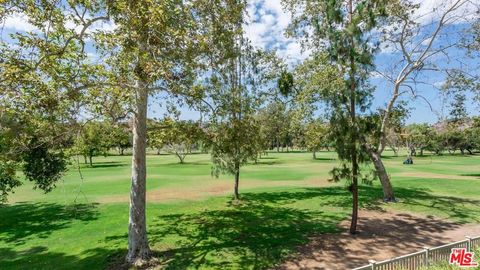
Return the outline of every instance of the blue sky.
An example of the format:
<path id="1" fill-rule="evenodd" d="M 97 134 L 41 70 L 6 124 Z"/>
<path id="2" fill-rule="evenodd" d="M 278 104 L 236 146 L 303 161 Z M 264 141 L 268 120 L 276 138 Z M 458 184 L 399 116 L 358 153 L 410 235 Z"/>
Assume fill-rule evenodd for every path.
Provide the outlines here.
<path id="1" fill-rule="evenodd" d="M 288 62 L 291 67 L 308 57 L 309 51 L 303 52 L 300 45 L 296 40 L 286 38 L 283 31 L 290 21 L 290 15 L 283 11 L 280 0 L 251 0 L 248 5 L 248 23 L 245 27 L 245 34 L 256 46 L 275 51 Z M 442 95 L 438 88 L 445 80 L 444 73 L 433 71 L 425 71 L 420 74 L 419 78 L 421 82 L 413 85 L 422 98 L 412 99 L 411 95 L 405 95 L 402 99 L 409 101 L 409 105 L 412 109 L 410 119 L 406 122 L 424 122 L 435 123 L 439 118 L 447 116 L 449 110 L 448 106 L 449 100 L 445 101 L 445 95 Z M 433 31 L 440 15 L 454 0 L 417 0 L 421 6 L 415 15 L 422 30 L 418 37 L 417 43 L 421 41 Z M 468 27 L 475 6 L 480 4 L 480 0 L 474 0 L 458 9 L 452 16 L 452 21 L 441 33 L 439 39 L 435 42 L 435 46 L 445 46 L 458 38 L 459 34 Z M 462 51 L 456 48 L 448 49 L 448 57 L 444 55 L 439 55 L 431 59 L 431 64 L 439 68 L 459 67 L 461 62 L 463 68 L 475 73 L 478 68 L 478 59 L 466 57 Z M 373 104 L 373 108 L 384 107 L 392 90 L 392 85 L 378 74 L 372 74 L 371 82 L 376 88 Z M 8 41 L 8 34 L 15 31 L 24 31 L 35 30 L 29 23 L 27 18 L 21 14 L 16 14 L 4 21 L 3 28 L 1 35 L 2 39 Z M 390 48 L 382 48 L 376 57 L 375 62 L 377 68 L 381 73 L 393 68 L 402 56 L 398 52 Z M 164 97 L 161 95 L 151 100 L 149 117 L 161 117 L 165 111 Z M 181 118 L 188 119 L 194 119 L 199 117 L 198 113 L 187 108 L 181 108 Z M 479 106 L 471 100 L 471 95 L 469 95 L 468 110 L 471 115 L 479 115 Z M 111 29 L 115 26 L 108 24 L 99 24 L 94 26 L 101 29 Z M 90 49 L 93 58 L 95 57 L 94 52 Z"/>

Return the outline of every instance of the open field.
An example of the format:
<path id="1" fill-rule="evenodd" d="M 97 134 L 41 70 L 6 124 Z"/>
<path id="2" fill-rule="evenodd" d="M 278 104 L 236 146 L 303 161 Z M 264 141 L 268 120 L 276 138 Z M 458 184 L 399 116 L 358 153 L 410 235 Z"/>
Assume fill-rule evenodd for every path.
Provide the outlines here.
<path id="1" fill-rule="evenodd" d="M 242 203 L 231 205 L 232 177 L 224 176 L 217 179 L 210 176 L 210 155 L 197 154 L 187 157 L 186 164 L 178 164 L 176 159 L 171 155 L 148 156 L 148 201 L 147 214 L 150 243 L 159 257 L 162 266 L 171 269 L 198 268 L 231 268 L 260 269 L 274 267 L 293 255 L 314 236 L 341 232 L 340 223 L 350 215 L 350 195 L 342 183 L 328 183 L 328 171 L 337 163 L 334 152 L 322 152 L 317 154 L 318 159 L 313 161 L 311 153 L 270 153 L 257 164 L 252 164 L 242 169 L 240 184 Z M 115 263 L 125 252 L 127 238 L 128 196 L 130 185 L 130 157 L 126 156 L 95 157 L 93 169 L 81 164 L 81 177 L 75 164 L 53 192 L 44 195 L 27 184 L 18 189 L 9 199 L 11 203 L 0 207 L 0 269 L 58 269 L 103 269 Z M 458 225 L 470 223 L 480 225 L 480 156 L 438 156 L 416 157 L 414 165 L 402 165 L 402 157 L 387 156 L 384 161 L 391 175 L 399 203 L 386 205 L 378 201 L 382 194 L 378 181 L 372 186 L 362 186 L 360 192 L 361 205 L 364 209 L 411 213 L 423 217 L 433 216 Z"/>

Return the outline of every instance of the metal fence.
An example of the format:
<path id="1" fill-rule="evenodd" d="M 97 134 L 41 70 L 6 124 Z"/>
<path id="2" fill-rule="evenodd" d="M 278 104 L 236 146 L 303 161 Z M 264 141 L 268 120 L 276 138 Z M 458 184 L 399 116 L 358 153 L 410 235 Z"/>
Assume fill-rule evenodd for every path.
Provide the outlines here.
<path id="1" fill-rule="evenodd" d="M 480 247 L 480 236 L 476 237 L 468 237 L 464 240 L 440 246 L 432 248 L 426 248 L 420 251 L 406 255 L 378 262 L 370 261 L 370 264 L 360 267 L 351 270 L 414 270 L 442 261 L 448 261 L 452 248 L 465 248 L 470 251 L 477 247 Z"/>

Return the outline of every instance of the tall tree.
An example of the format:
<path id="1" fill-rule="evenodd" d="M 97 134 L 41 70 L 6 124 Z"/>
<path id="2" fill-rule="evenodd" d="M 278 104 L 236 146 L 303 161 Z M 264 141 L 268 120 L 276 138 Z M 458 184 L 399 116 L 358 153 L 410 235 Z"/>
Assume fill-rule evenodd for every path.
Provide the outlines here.
<path id="1" fill-rule="evenodd" d="M 105 101 L 102 97 L 110 93 L 124 93 L 121 101 L 126 103 L 132 119 L 133 131 L 132 183 L 130 197 L 130 203 L 127 263 L 140 263 L 151 257 L 147 238 L 145 208 L 146 200 L 146 131 L 148 96 L 161 91 L 177 95 L 191 95 L 189 86 L 194 79 L 193 64 L 198 62 L 199 52 L 207 48 L 202 41 L 210 29 L 201 26 L 200 20 L 206 17 L 204 13 L 213 14 L 207 8 L 212 1 L 202 0 L 185 2 L 180 0 L 158 1 L 53 1 L 7 1 L 12 7 L 7 11 L 24 13 L 40 32 L 19 33 L 16 38 L 18 42 L 16 50 L 1 48 L 3 56 L 7 59 L 1 82 L 3 86 L 11 88 L 13 83 L 22 87 L 23 91 L 33 91 L 36 95 L 40 86 L 49 95 L 41 96 L 44 103 L 53 104 L 58 100 L 74 100 L 67 106 L 52 106 L 51 111 L 70 110 L 78 107 L 77 113 L 96 106 L 86 106 L 87 102 Z M 93 64 L 88 58 L 85 50 L 88 41 L 99 55 L 99 64 Z M 117 118 L 118 109 L 123 107 L 114 106 L 107 109 L 108 117 Z M 93 28 L 101 22 L 113 25 L 113 30 Z"/>
<path id="2" fill-rule="evenodd" d="M 261 133 L 255 114 L 268 90 L 277 85 L 272 82 L 276 82 L 279 62 L 275 55 L 271 53 L 267 53 L 252 47 L 245 37 L 243 28 L 246 5 L 246 1 L 227 1 L 212 20 L 215 31 L 211 39 L 207 41 L 211 49 L 210 54 L 210 62 L 206 68 L 206 78 L 202 85 L 205 90 L 208 105 L 205 114 L 211 117 L 211 149 L 213 165 L 212 173 L 217 176 L 221 173 L 227 173 L 234 176 L 234 199 L 239 200 L 240 169 L 250 160 L 255 160 L 262 149 L 258 148 L 257 139 Z"/>
<path id="3" fill-rule="evenodd" d="M 346 83 L 337 89 L 325 94 L 325 99 L 332 110 L 330 115 L 331 129 L 335 139 L 335 145 L 339 158 L 343 163 L 341 168 L 337 168 L 332 171 L 334 180 L 347 179 L 350 183 L 350 189 L 353 200 L 350 233 L 354 234 L 357 230 L 358 208 L 358 181 L 361 177 L 359 164 L 366 161 L 361 148 L 362 140 L 360 130 L 362 125 L 357 115 L 358 111 L 362 112 L 368 108 L 371 89 L 366 82 L 367 75 L 373 66 L 373 53 L 375 48 L 368 37 L 376 25 L 378 18 L 386 16 L 385 1 L 378 0 L 356 1 L 352 0 L 342 1 L 315 2 L 298 0 L 284 0 L 285 7 L 294 14 L 288 33 L 304 39 L 313 51 L 317 51 L 321 48 L 325 49 L 329 58 L 338 68 L 338 72 Z"/>
<path id="4" fill-rule="evenodd" d="M 456 92 L 453 97 L 453 99 L 451 103 L 450 104 L 450 109 L 451 107 L 450 114 L 451 118 L 454 122 L 458 122 L 464 120 L 468 116 L 466 106 L 466 97 L 465 93 L 461 92 Z"/>
<path id="5" fill-rule="evenodd" d="M 446 69 L 438 66 L 440 62 L 447 63 L 450 55 L 450 49 L 461 42 L 453 27 L 449 30 L 449 25 L 469 17 L 474 11 L 472 6 L 466 14 L 460 12 L 472 1 L 466 0 L 445 1 L 438 1 L 432 11 L 428 10 L 424 14 L 420 13 L 420 4 L 413 4 L 408 1 L 391 1 L 387 7 L 390 15 L 386 28 L 381 31 L 383 35 L 380 40 L 383 48 L 396 50 L 398 58 L 393 59 L 384 67 L 376 70 L 381 77 L 392 86 L 392 91 L 382 112 L 380 128 L 380 135 L 376 141 L 366 145 L 371 159 L 377 171 L 378 177 L 382 184 L 385 202 L 395 201 L 395 198 L 389 175 L 380 156 L 388 145 L 388 132 L 394 108 L 402 96 L 409 95 L 413 98 L 428 101 L 417 91 L 416 84 L 427 83 L 421 80 L 421 74 L 426 72 L 441 71 Z M 417 21 L 432 14 L 435 11 L 436 17 L 430 25 Z M 442 36 L 450 35 L 447 42 L 442 42 Z M 443 54 L 446 58 L 445 62 L 438 59 Z"/>

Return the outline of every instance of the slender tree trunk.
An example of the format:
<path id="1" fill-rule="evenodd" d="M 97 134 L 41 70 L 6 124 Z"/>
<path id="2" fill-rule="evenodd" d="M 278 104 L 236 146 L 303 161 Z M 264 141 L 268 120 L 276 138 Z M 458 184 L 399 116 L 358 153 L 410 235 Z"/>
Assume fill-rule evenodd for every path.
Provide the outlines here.
<path id="1" fill-rule="evenodd" d="M 359 168 L 358 164 L 357 147 L 356 147 L 358 138 L 356 120 L 356 92 L 355 65 L 355 61 L 352 53 L 350 53 L 350 73 L 349 77 L 350 81 L 350 109 L 352 130 L 350 152 L 351 150 L 352 176 L 352 184 L 351 188 L 352 196 L 352 216 L 350 229 L 350 233 L 354 235 L 357 231 L 358 213 L 358 172 Z M 353 23 L 353 0 L 349 0 L 348 4 L 349 20 L 349 24 Z M 353 46 L 354 42 L 353 37 L 351 37 L 351 45 Z"/>
<path id="2" fill-rule="evenodd" d="M 368 153 L 373 163 L 377 173 L 382 186 L 384 196 L 383 200 L 386 202 L 394 202 L 395 198 L 392 186 L 387 172 L 381 159 L 381 157 L 379 153 L 371 149 L 369 149 Z"/>
<path id="3" fill-rule="evenodd" d="M 84 157 L 84 164 L 87 164 L 88 163 L 87 158 L 87 156 L 86 155 L 82 156 Z"/>
<path id="4" fill-rule="evenodd" d="M 314 149 L 313 154 L 313 159 L 316 160 L 316 152 Z"/>
<path id="5" fill-rule="evenodd" d="M 184 157 L 183 155 L 179 153 L 175 153 L 179 159 L 180 163 L 183 164 L 184 162 L 185 155 Z"/>
<path id="6" fill-rule="evenodd" d="M 136 91 L 136 110 L 133 123 L 133 145 L 132 168 L 132 179 L 130 195 L 130 208 L 129 219 L 128 242 L 128 253 L 126 259 L 128 263 L 140 264 L 149 258 L 150 254 L 150 250 L 147 237 L 146 222 L 146 214 L 145 210 L 146 204 L 146 129 L 147 115 L 148 93 L 145 83 L 139 80 Z"/>
<path id="7" fill-rule="evenodd" d="M 120 155 L 123 156 L 124 154 L 124 148 L 121 148 L 121 152 Z"/>
<path id="8" fill-rule="evenodd" d="M 235 200 L 239 200 L 239 184 L 240 168 L 239 164 L 235 164 L 235 176 L 234 193 L 234 198 Z"/>
<path id="9" fill-rule="evenodd" d="M 89 155 L 89 161 L 90 167 L 93 167 L 92 155 Z"/>

